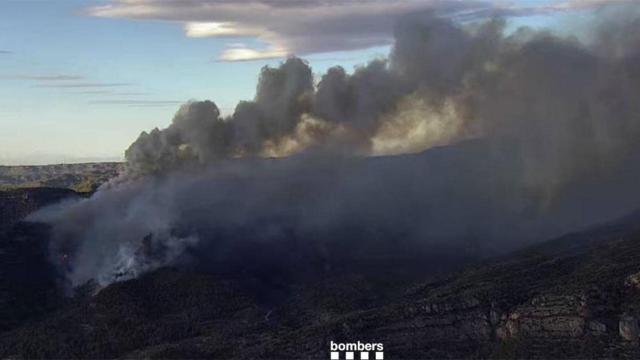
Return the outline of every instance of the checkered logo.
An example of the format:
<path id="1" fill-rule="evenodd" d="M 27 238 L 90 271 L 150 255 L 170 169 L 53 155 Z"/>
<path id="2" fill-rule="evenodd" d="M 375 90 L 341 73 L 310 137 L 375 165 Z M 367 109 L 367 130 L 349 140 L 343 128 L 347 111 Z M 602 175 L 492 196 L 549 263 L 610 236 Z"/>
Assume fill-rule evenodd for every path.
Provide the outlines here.
<path id="1" fill-rule="evenodd" d="M 383 344 L 379 343 L 363 343 L 359 341 L 356 343 L 336 343 L 332 341 L 330 343 L 330 360 L 384 360 Z"/>

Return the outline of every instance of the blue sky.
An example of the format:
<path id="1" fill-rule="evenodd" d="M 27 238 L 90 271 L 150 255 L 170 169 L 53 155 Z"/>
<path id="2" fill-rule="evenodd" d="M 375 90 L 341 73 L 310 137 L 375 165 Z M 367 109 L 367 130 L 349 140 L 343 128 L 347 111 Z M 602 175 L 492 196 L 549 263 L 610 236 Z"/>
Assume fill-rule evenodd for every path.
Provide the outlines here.
<path id="1" fill-rule="evenodd" d="M 388 45 L 368 39 L 354 49 L 345 48 L 335 39 L 328 41 L 326 47 L 318 49 L 287 39 L 289 28 L 266 36 L 186 36 L 185 27 L 190 18 L 168 18 L 159 11 L 140 19 L 134 9 L 125 9 L 118 13 L 102 13 L 95 9 L 114 4 L 108 1 L 62 0 L 35 1 L 27 0 L 0 0 L 0 164 L 70 162 L 89 160 L 121 159 L 124 150 L 142 130 L 167 126 L 180 103 L 193 99 L 210 99 L 215 101 L 225 114 L 231 112 L 238 100 L 252 98 L 259 70 L 264 64 L 277 65 L 281 58 L 262 58 L 249 61 L 219 61 L 229 49 L 242 48 L 260 49 L 285 47 L 294 54 L 300 52 L 310 63 L 315 73 L 321 73 L 329 67 L 338 63 L 348 69 L 388 52 Z M 523 24 L 540 27 L 549 25 L 557 27 L 569 14 L 539 14 L 510 19 L 512 28 Z M 516 5 L 539 6 L 554 2 L 522 1 Z M 186 14 L 198 22 L 203 20 L 196 15 Z"/>

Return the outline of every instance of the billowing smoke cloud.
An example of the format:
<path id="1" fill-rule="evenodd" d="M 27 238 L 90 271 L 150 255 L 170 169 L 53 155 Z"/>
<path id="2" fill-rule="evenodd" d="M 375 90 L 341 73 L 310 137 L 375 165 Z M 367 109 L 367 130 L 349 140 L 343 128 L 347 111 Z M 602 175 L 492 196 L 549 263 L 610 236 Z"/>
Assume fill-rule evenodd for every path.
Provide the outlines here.
<path id="1" fill-rule="evenodd" d="M 266 150 L 267 144 L 271 142 L 282 142 L 285 136 L 290 136 L 302 122 L 301 115 L 309 110 L 308 100 L 313 92 L 313 78 L 311 70 L 301 59 L 291 58 L 276 69 L 264 67 L 260 76 L 255 101 L 239 103 L 232 119 L 222 120 L 218 107 L 211 101 L 189 103 L 182 106 L 174 118 L 171 126 L 161 131 L 156 129 L 149 133 L 143 133 L 138 139 L 125 153 L 131 171 L 145 173 L 159 173 L 189 163 L 205 164 L 226 158 L 253 155 L 257 155 Z"/>
<path id="2" fill-rule="evenodd" d="M 178 112 L 169 128 L 142 134 L 126 153 L 132 173 L 155 173 L 181 166 L 186 163 L 209 164 L 221 159 L 249 156 L 283 156 L 313 148 L 328 148 L 350 154 L 383 154 L 417 151 L 471 137 L 503 138 L 516 142 L 532 155 L 526 157 L 525 171 L 532 185 L 546 185 L 550 180 L 564 182 L 583 171 L 608 164 L 635 144 L 640 128 L 634 114 L 638 114 L 637 91 L 637 39 L 624 27 L 637 25 L 634 19 L 615 25 L 615 32 L 607 25 L 597 35 L 604 41 L 589 44 L 523 29 L 508 36 L 504 35 L 504 21 L 494 20 L 467 30 L 448 21 L 435 18 L 428 21 L 409 18 L 396 29 L 396 41 L 389 60 L 375 60 L 349 74 L 341 67 L 330 68 L 314 88 L 312 72 L 307 64 L 298 58 L 290 58 L 278 68 L 263 67 L 254 101 L 241 102 L 232 116 L 224 120 L 213 102 L 195 102 L 184 105 Z"/>
<path id="3" fill-rule="evenodd" d="M 640 194 L 637 188 L 640 130 L 640 40 L 637 16 L 617 16 L 601 25 L 589 43 L 524 28 L 506 35 L 501 19 L 464 27 L 443 19 L 406 18 L 395 30 L 396 41 L 388 60 L 378 59 L 349 73 L 340 67 L 330 68 L 315 84 L 311 68 L 302 59 L 290 58 L 277 68 L 265 67 L 261 73 L 254 101 L 241 102 L 231 116 L 223 118 L 213 101 L 193 102 L 181 106 L 169 128 L 143 133 L 126 152 L 128 168 L 123 178 L 102 188 L 90 199 L 46 209 L 33 217 L 53 224 L 53 252 L 70 254 L 73 264 L 65 269 L 75 285 L 94 277 L 104 284 L 168 264 L 186 262 L 218 263 L 237 258 L 257 261 L 253 254 L 265 252 L 264 258 L 328 262 L 335 258 L 418 257 L 448 248 L 488 255 L 622 214 L 640 205 Z M 366 155 L 388 155 L 430 150 L 421 154 L 371 158 Z"/>

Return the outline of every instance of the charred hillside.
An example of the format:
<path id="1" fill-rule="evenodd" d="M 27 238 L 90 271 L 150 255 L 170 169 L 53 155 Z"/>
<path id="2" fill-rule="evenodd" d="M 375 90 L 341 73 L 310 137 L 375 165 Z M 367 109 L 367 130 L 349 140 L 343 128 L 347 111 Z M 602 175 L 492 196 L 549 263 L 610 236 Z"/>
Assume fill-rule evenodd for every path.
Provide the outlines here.
<path id="1" fill-rule="evenodd" d="M 80 197 L 74 191 L 66 189 L 40 187 L 38 188 L 29 188 L 0 191 L 0 233 L 7 230 L 14 224 L 23 219 L 31 213 L 45 206 L 57 203 L 64 199 Z"/>
<path id="2" fill-rule="evenodd" d="M 64 300 L 63 291 L 57 279 L 57 271 L 51 260 L 48 247 L 49 227 L 44 224 L 27 223 L 21 222 L 27 215 L 40 208 L 68 199 L 80 198 L 78 194 L 71 190 L 51 188 L 28 188 L 0 192 L 0 330 L 5 331 L 15 327 L 28 320 L 36 318 L 55 309 Z"/>
<path id="3" fill-rule="evenodd" d="M 406 259 L 416 262 L 432 257 L 435 251 L 464 258 L 483 258 L 504 253 L 581 228 L 619 217 L 640 206 L 636 183 L 640 170 L 633 167 L 615 166 L 606 173 L 586 175 L 568 185 L 531 186 L 522 175 L 522 154 L 511 145 L 497 146 L 493 142 L 479 139 L 436 148 L 417 154 L 377 157 L 304 154 L 278 159 L 231 159 L 203 168 L 189 168 L 164 174 L 131 179 L 100 190 L 88 199 L 39 212 L 31 218 L 52 225 L 51 249 L 55 257 L 68 255 L 72 266 L 61 269 L 75 287 L 95 278 L 103 286 L 113 281 L 131 278 L 160 267 L 184 263 L 242 266 L 244 262 L 285 264 L 285 268 L 304 268 L 308 264 L 321 268 L 325 262 L 342 263 L 355 260 Z M 640 159 L 639 153 L 628 154 L 629 162 Z"/>
<path id="4" fill-rule="evenodd" d="M 0 336 L 0 356 L 16 358 L 52 357 L 101 358 L 129 357 L 142 358 L 327 358 L 328 341 L 352 342 L 371 341 L 384 343 L 386 355 L 396 358 L 634 358 L 639 356 L 637 322 L 640 311 L 639 295 L 640 247 L 640 213 L 635 213 L 618 221 L 581 231 L 438 278 L 414 268 L 411 274 L 390 271 L 383 275 L 360 271 L 326 270 L 323 276 L 305 280 L 271 278 L 268 284 L 254 272 L 220 272 L 189 269 L 164 268 L 132 280 L 115 283 L 99 290 L 92 283 L 76 290 L 76 296 L 37 321 L 28 322 Z M 379 264 L 392 270 L 392 264 Z"/>

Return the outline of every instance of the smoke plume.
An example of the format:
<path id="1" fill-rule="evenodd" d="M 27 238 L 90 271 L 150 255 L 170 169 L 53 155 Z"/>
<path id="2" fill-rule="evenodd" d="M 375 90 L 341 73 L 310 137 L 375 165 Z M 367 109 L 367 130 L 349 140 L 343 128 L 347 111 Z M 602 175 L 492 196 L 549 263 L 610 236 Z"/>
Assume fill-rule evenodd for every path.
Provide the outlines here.
<path id="1" fill-rule="evenodd" d="M 399 258 L 427 256 L 445 248 L 486 256 L 626 213 L 640 204 L 637 186 L 640 131 L 640 19 L 627 9 L 603 15 L 588 41 L 523 28 L 507 34 L 504 21 L 499 19 L 464 26 L 441 18 L 408 17 L 396 27 L 395 42 L 388 59 L 377 59 L 350 72 L 336 65 L 315 81 L 311 67 L 302 59 L 291 57 L 276 68 L 262 68 L 254 100 L 240 102 L 231 116 L 223 117 L 212 101 L 194 101 L 181 106 L 169 127 L 142 133 L 126 152 L 127 170 L 120 179 L 104 186 L 91 198 L 46 209 L 32 217 L 53 225 L 52 252 L 70 254 L 72 264 L 63 270 L 75 285 L 94 278 L 105 284 L 166 265 L 195 262 L 224 263 L 230 259 L 288 261 L 330 262 L 337 258 L 364 259 L 394 256 Z M 257 248 L 265 255 L 255 257 Z"/>

